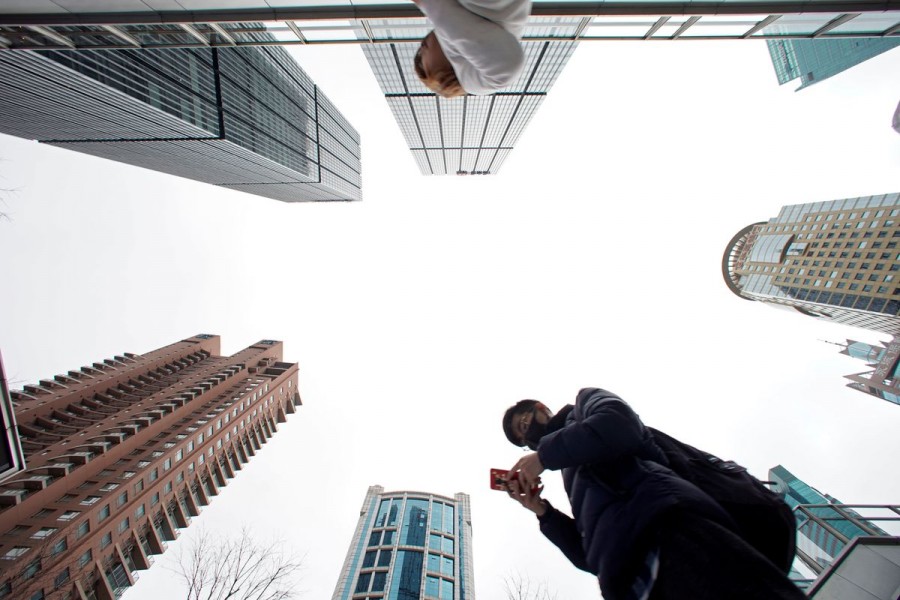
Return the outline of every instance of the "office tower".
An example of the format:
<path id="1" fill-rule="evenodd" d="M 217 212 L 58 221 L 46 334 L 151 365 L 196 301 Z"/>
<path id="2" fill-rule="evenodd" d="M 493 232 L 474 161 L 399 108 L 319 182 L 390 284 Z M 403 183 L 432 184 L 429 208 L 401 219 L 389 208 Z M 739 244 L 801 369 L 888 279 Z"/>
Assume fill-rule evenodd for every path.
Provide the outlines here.
<path id="1" fill-rule="evenodd" d="M 748 226 L 736 234 L 726 248 L 721 265 L 727 287 L 739 297 L 795 310 L 805 315 L 893 335 L 900 334 L 900 202 L 900 194 L 893 193 L 875 196 L 784 206 L 775 218 Z"/>
<path id="2" fill-rule="evenodd" d="M 842 39 L 768 39 L 767 44 L 770 55 L 779 83 L 784 84 L 800 77 L 801 83 L 798 91 L 841 72 L 900 45 L 900 39 L 882 38 L 860 38 L 854 37 Z"/>
<path id="3" fill-rule="evenodd" d="M 349 547 L 332 600 L 354 600 L 388 598 L 395 600 L 475 600 L 472 564 L 472 533 L 469 495 L 458 493 L 452 498 L 429 493 L 404 491 L 386 493 L 381 486 L 373 486 L 368 489 L 353 538 Z"/>
<path id="4" fill-rule="evenodd" d="M 356 23 L 359 28 L 357 35 L 383 41 L 393 39 L 408 40 L 399 43 L 380 43 L 364 45 L 363 50 L 422 175 L 477 175 L 497 173 L 563 68 L 577 45 L 576 37 L 583 27 L 582 18 L 531 17 L 525 30 L 525 37 L 545 38 L 545 41 L 524 41 L 525 65 L 517 80 L 503 90 L 488 96 L 468 96 L 447 99 L 437 96 L 421 83 L 413 70 L 413 58 L 420 45 L 409 40 L 420 40 L 432 29 L 430 22 L 420 19 L 375 19 Z"/>
<path id="5" fill-rule="evenodd" d="M 861 360 L 874 369 L 866 372 L 846 376 L 851 382 L 847 386 L 873 396 L 900 405 L 900 337 L 894 337 L 890 343 L 879 346 L 857 341 L 848 340 L 841 353 Z"/>
<path id="6" fill-rule="evenodd" d="M 769 470 L 769 478 L 774 484 L 774 491 L 783 494 L 786 502 L 794 510 L 797 521 L 798 534 L 797 539 L 797 557 L 816 573 L 820 573 L 829 566 L 852 539 L 861 536 L 890 536 L 885 531 L 833 497 L 822 493 L 798 478 L 782 466 L 778 465 Z"/>
<path id="7" fill-rule="evenodd" d="M 106 29 L 66 27 L 67 37 L 37 26 L 31 36 L 47 41 L 49 47 L 122 47 L 123 39 L 134 49 L 98 50 L 58 50 L 3 52 L 0 56 L 0 132 L 121 162 L 287 202 L 361 199 L 359 135 L 283 48 L 275 46 L 245 47 L 207 47 L 211 43 L 236 43 L 225 26 L 218 26 L 221 33 L 201 34 L 194 29 L 158 24 L 130 28 L 128 32 L 111 26 Z M 173 30 L 185 40 L 205 40 L 205 47 L 150 50 L 139 47 Z M 255 24 L 258 31 L 241 34 L 237 41 L 275 42 L 261 24 Z M 94 29 L 90 37 L 80 34 L 80 29 Z"/>
<path id="8" fill-rule="evenodd" d="M 160 554 L 178 534 L 265 443 L 300 402 L 297 386 L 297 364 L 282 362 L 282 342 L 263 340 L 231 356 L 220 356 L 220 337 L 203 333 L 142 355 L 127 353 L 60 374 L 12 393 L 27 470 L 0 483 L 0 597 L 108 600 L 119 597 L 135 580 L 134 571 L 148 568 L 153 554 Z"/>

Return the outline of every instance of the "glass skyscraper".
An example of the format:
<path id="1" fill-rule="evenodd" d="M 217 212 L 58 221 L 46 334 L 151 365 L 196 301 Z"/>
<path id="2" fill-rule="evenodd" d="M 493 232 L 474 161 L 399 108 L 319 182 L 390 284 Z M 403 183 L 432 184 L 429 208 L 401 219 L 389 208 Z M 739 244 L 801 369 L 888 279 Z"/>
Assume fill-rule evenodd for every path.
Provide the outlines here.
<path id="1" fill-rule="evenodd" d="M 475 600 L 472 564 L 472 532 L 469 495 L 458 493 L 452 498 L 429 493 L 405 491 L 385 492 L 381 486 L 372 486 L 368 490 L 360 512 L 360 517 L 331 600 Z"/>
<path id="2" fill-rule="evenodd" d="M 862 360 L 874 370 L 845 376 L 851 381 L 847 386 L 895 404 L 900 404 L 900 337 L 894 337 L 890 343 L 879 346 L 852 340 L 848 340 L 841 353 Z"/>
<path id="3" fill-rule="evenodd" d="M 216 47 L 167 49 L 59 50 L 4 52 L 0 56 L 0 132 L 225 187 L 288 202 L 361 199 L 359 135 L 283 48 L 276 46 Z M 175 30 L 189 39 L 194 39 L 177 25 L 156 25 L 114 31 L 134 39 L 135 46 L 160 37 L 156 32 Z M 76 46 L 102 46 L 104 37 L 82 36 L 74 26 L 65 40 Z M 275 39 L 261 28 L 251 36 L 262 44 Z M 107 46 L 117 37 L 107 32 Z"/>
<path id="4" fill-rule="evenodd" d="M 357 35 L 369 35 L 379 41 L 398 39 L 403 43 L 379 43 L 363 45 L 363 50 L 421 173 L 427 175 L 479 175 L 496 173 L 501 167 L 576 47 L 578 33 L 583 27 L 583 19 L 568 17 L 531 17 L 525 29 L 525 37 L 543 38 L 543 41 L 524 41 L 525 65 L 517 80 L 505 89 L 489 96 L 439 97 L 421 83 L 413 70 L 413 58 L 419 46 L 409 41 L 422 39 L 433 27 L 424 19 L 370 19 L 363 24 L 357 20 Z"/>
<path id="5" fill-rule="evenodd" d="M 729 243 L 723 257 L 722 270 L 727 287 L 739 297 L 795 310 L 806 315 L 893 335 L 900 335 L 900 193 L 785 206 L 774 219 L 748 226 L 736 234 Z"/>
<path id="6" fill-rule="evenodd" d="M 881 38 L 849 38 L 843 39 L 767 39 L 768 50 L 780 84 L 784 84 L 800 77 L 801 85 L 798 89 L 802 89 L 828 78 L 900 45 L 900 39 Z"/>
<path id="7" fill-rule="evenodd" d="M 804 563 L 813 568 L 817 573 L 832 564 L 850 539 L 860 536 L 889 536 L 889 534 L 844 505 L 838 500 L 817 490 L 794 475 L 783 466 L 779 465 L 769 470 L 769 480 L 775 483 L 774 491 L 783 494 L 786 502 L 795 512 L 798 527 L 797 544 L 798 555 Z M 808 515 L 796 507 L 806 505 L 831 505 L 807 507 Z"/>

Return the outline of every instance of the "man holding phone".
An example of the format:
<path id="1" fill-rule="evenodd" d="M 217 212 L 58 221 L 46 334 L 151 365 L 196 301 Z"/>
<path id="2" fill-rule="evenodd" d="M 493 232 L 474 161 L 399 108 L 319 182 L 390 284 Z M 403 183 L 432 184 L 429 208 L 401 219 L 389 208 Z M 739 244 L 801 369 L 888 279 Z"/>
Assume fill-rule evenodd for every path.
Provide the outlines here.
<path id="1" fill-rule="evenodd" d="M 503 420 L 504 432 L 511 443 L 533 450 L 515 464 L 505 482 L 510 496 L 538 517 L 541 532 L 565 554 L 577 568 L 596 574 L 605 600 L 801 600 L 805 597 L 776 566 L 735 533 L 736 523 L 710 496 L 666 467 L 667 459 L 637 415 L 621 398 L 603 389 L 589 388 L 579 392 L 575 405 L 566 406 L 556 414 L 540 402 L 524 399 L 506 411 Z M 545 469 L 561 470 L 574 517 L 568 517 L 540 497 L 539 476 Z"/>

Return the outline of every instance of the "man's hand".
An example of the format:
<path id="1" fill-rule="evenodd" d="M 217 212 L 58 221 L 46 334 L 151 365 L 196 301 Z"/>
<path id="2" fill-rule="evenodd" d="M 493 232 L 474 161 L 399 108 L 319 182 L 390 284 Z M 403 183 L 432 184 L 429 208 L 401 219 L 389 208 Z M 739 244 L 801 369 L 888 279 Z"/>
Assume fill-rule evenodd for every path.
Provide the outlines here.
<path id="1" fill-rule="evenodd" d="M 506 485 L 509 496 L 518 502 L 524 507 L 530 510 L 540 517 L 545 513 L 547 509 L 545 501 L 539 496 L 543 490 L 542 486 L 533 493 L 531 492 L 532 488 L 523 488 L 521 483 L 516 479 L 507 482 Z"/>
<path id="2" fill-rule="evenodd" d="M 517 478 L 521 485 L 523 490 L 529 490 L 538 485 L 539 485 L 539 476 L 544 471 L 544 467 L 540 460 L 538 453 L 534 452 L 526 455 L 515 464 L 510 471 L 510 474 L 518 473 Z"/>

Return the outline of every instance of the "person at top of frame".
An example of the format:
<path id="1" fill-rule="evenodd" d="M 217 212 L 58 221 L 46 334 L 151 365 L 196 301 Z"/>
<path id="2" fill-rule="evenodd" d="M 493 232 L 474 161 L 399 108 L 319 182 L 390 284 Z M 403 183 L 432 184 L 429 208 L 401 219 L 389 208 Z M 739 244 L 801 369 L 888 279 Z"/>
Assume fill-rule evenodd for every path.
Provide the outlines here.
<path id="1" fill-rule="evenodd" d="M 509 85 L 520 73 L 524 64 L 524 53 L 519 41 L 530 13 L 531 0 L 413 0 L 436 27 L 423 40 L 414 60 L 414 70 L 425 86 L 440 96 L 453 97 L 468 94 L 484 95 L 495 92 Z"/>

